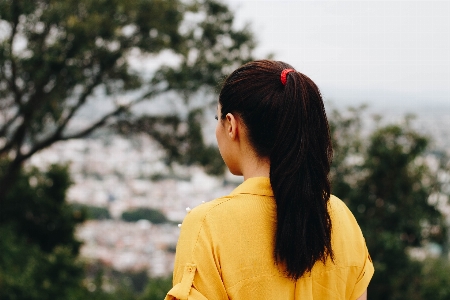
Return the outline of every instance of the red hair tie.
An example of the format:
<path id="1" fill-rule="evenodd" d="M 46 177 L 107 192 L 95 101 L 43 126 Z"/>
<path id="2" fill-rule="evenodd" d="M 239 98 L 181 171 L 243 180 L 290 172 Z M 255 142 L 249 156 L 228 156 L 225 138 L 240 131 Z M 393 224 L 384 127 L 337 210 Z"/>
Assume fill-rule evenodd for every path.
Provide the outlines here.
<path id="1" fill-rule="evenodd" d="M 286 78 L 288 73 L 290 72 L 294 72 L 296 70 L 292 69 L 284 69 L 281 73 L 281 81 L 283 85 L 286 85 L 287 78 Z"/>

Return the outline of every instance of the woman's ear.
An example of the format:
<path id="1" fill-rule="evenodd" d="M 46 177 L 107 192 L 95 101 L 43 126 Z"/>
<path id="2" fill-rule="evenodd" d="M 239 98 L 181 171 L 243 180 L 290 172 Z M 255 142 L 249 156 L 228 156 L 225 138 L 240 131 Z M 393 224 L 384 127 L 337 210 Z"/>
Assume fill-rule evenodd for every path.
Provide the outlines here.
<path id="1" fill-rule="evenodd" d="M 227 133 L 230 138 L 234 140 L 235 139 L 238 137 L 239 129 L 238 130 L 239 125 L 239 121 L 238 120 L 233 114 L 229 113 L 226 116 L 226 127 Z"/>

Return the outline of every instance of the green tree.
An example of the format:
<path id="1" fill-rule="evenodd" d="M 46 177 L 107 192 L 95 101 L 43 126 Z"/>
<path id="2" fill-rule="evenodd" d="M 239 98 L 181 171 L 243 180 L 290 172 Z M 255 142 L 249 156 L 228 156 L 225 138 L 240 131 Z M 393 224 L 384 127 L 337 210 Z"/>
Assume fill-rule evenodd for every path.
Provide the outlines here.
<path id="1" fill-rule="evenodd" d="M 350 110 L 347 115 L 334 111 L 331 126 L 336 154 L 332 170 L 333 193 L 342 198 L 353 212 L 364 234 L 376 271 L 369 288 L 370 299 L 422 299 L 422 291 L 428 286 L 423 273 L 431 274 L 431 270 L 423 271 L 424 264 L 408 256 L 408 248 L 424 246 L 427 242 L 434 242 L 442 245 L 446 243 L 446 224 L 443 216 L 436 206 L 428 201 L 430 195 L 441 190 L 437 173 L 428 167 L 424 159 L 428 146 L 428 139 L 411 128 L 409 118 L 402 125 L 379 125 L 368 137 L 365 143 L 361 136 L 362 127 L 361 116 L 363 108 Z"/>
<path id="2" fill-rule="evenodd" d="M 227 6 L 216 0 L 101 0 L 97 1 L 87 0 L 0 0 L 0 23 L 2 30 L 0 37 L 0 158 L 11 157 L 8 169 L 0 179 L 0 203 L 4 200 L 23 163 L 34 154 L 58 141 L 84 137 L 99 127 L 115 123 L 119 119 L 129 118 L 134 122 L 146 117 L 140 115 L 131 117 L 131 108 L 144 101 L 175 94 L 186 107 L 186 112 L 204 106 L 209 100 L 193 101 L 201 95 L 206 99 L 212 99 L 217 82 L 234 67 L 250 59 L 254 44 L 252 34 L 247 28 L 235 29 L 233 14 Z M 163 52 L 171 55 L 171 61 L 151 73 L 130 68 L 130 58 L 159 64 L 162 60 L 157 55 Z M 70 126 L 88 104 L 91 109 L 95 105 L 105 108 L 82 126 Z M 184 116 L 172 115 L 189 125 Z"/>
<path id="3" fill-rule="evenodd" d="M 81 299 L 82 294 L 87 292 L 82 283 L 84 273 L 82 265 L 76 261 L 80 244 L 74 237 L 75 225 L 83 221 L 84 215 L 71 209 L 65 201 L 66 191 L 70 184 L 67 167 L 57 166 L 52 166 L 45 172 L 40 172 L 36 169 L 19 172 L 18 179 L 0 208 L 0 253 L 0 299 Z M 0 172 L 5 171 L 0 167 Z"/>
<path id="4" fill-rule="evenodd" d="M 138 299 L 141 300 L 153 300 L 164 299 L 167 293 L 172 287 L 172 277 L 170 276 L 171 277 L 166 277 L 150 278 L 148 283 L 143 293 Z"/>
<path id="5" fill-rule="evenodd" d="M 41 250 L 47 253 L 51 253 L 56 247 L 61 246 L 68 247 L 73 254 L 78 254 L 80 243 L 75 239 L 74 235 L 75 225 L 84 221 L 85 216 L 82 212 L 74 210 L 66 203 L 66 194 L 67 190 L 71 184 L 67 166 L 51 165 L 48 170 L 43 172 L 34 167 L 29 170 L 21 170 L 18 175 L 15 185 L 11 187 L 9 192 L 1 205 L 0 216 L 0 225 L 6 225 L 11 227 L 17 233 L 21 236 L 26 238 L 29 243 L 38 245 Z M 0 168 L 0 176 L 3 176 L 7 168 L 3 164 Z"/>
<path id="6" fill-rule="evenodd" d="M 43 172 L 33 168 L 26 170 L 21 170 L 15 183 L 1 207 L 0 214 L 0 299 L 11 300 L 27 300 L 58 299 L 65 300 L 94 299 L 101 300 L 128 299 L 132 300 L 137 297 L 132 289 L 119 280 L 114 283 L 114 292 L 103 291 L 104 281 L 101 277 L 86 284 L 87 266 L 78 259 L 80 242 L 74 236 L 75 226 L 85 220 L 86 216 L 90 212 L 82 206 L 70 205 L 66 202 L 66 193 L 71 183 L 67 166 L 53 165 L 47 170 Z M 5 170 L 0 167 L 0 172 Z"/>
<path id="7" fill-rule="evenodd" d="M 423 266 L 421 275 L 422 280 L 422 284 L 421 293 L 422 299 L 430 299 L 443 300 L 450 299 L 450 286 L 448 283 L 450 279 L 450 261 L 446 258 L 440 258 L 438 259 L 428 259 L 423 262 Z"/>
<path id="8" fill-rule="evenodd" d="M 168 222 L 167 218 L 166 217 L 163 213 L 158 210 L 149 208 L 140 208 L 130 211 L 126 211 L 122 213 L 122 218 L 124 221 L 131 222 L 136 222 L 140 220 L 147 220 L 154 224 L 160 224 Z"/>

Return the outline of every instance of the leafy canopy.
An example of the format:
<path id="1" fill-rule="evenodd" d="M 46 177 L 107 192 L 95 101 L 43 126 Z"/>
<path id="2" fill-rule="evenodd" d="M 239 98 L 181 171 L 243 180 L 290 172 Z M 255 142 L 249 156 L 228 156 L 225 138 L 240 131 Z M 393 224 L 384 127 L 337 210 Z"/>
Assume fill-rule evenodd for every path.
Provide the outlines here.
<path id="1" fill-rule="evenodd" d="M 160 123 L 164 121 L 153 116 L 130 116 L 132 107 L 141 102 L 174 93 L 185 103 L 189 103 L 199 90 L 209 95 L 213 94 L 218 83 L 230 70 L 252 58 L 252 51 L 255 45 L 249 28 L 235 29 L 233 14 L 227 6 L 216 0 L 192 0 L 188 1 L 170 0 L 63 0 L 0 0 L 0 158 L 12 158 L 6 178 L 0 178 L 0 202 L 4 196 L 23 162 L 39 151 L 58 141 L 84 137 L 99 127 L 115 123 L 119 118 L 129 120 L 133 123 L 149 118 Z M 86 120 L 78 118 L 83 109 L 94 114 Z M 145 65 L 160 66 L 150 71 Z M 170 113 L 169 117 L 181 118 L 177 113 Z M 169 58 L 165 60 L 160 56 L 162 52 Z M 186 110 L 191 110 L 193 106 L 186 106 Z M 150 134 L 157 135 L 153 129 Z"/>
<path id="2" fill-rule="evenodd" d="M 330 116 L 335 154 L 335 158 L 331 171 L 333 187 L 333 193 L 345 201 L 355 216 L 362 230 L 375 267 L 375 274 L 369 286 L 370 299 L 426 299 L 422 296 L 429 292 L 431 285 L 444 278 L 442 274 L 434 273 L 426 265 L 410 257 L 409 250 L 413 247 L 423 247 L 432 242 L 444 247 L 447 242 L 447 226 L 445 218 L 434 203 L 428 200 L 433 194 L 443 192 L 444 188 L 438 176 L 440 170 L 431 170 L 425 158 L 429 152 L 428 138 L 413 129 L 408 118 L 401 124 L 378 125 L 364 140 L 362 134 L 363 125 L 362 118 L 364 107 L 343 112 L 335 111 Z"/>

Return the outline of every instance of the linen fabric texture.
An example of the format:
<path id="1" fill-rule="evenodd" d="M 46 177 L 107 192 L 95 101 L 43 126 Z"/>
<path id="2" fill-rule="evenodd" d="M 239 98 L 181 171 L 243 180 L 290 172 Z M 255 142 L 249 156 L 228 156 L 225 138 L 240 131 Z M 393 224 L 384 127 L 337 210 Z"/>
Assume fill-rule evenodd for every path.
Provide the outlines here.
<path id="1" fill-rule="evenodd" d="M 329 203 L 329 210 L 332 222 L 332 245 L 335 257 L 334 263 L 329 257 L 325 264 L 320 261 L 316 262 L 311 271 L 295 281 L 284 275 L 282 269 L 275 264 L 273 253 L 274 249 L 274 235 L 276 223 L 276 205 L 269 178 L 258 177 L 247 179 L 227 196 L 202 204 L 189 212 L 183 222 L 177 246 L 173 279 L 174 287 L 167 293 L 166 300 L 180 299 L 197 300 L 252 299 L 300 299 L 304 300 L 315 299 L 357 299 L 366 289 L 375 271 L 362 233 L 353 215 L 344 203 L 335 196 L 331 196 Z"/>

